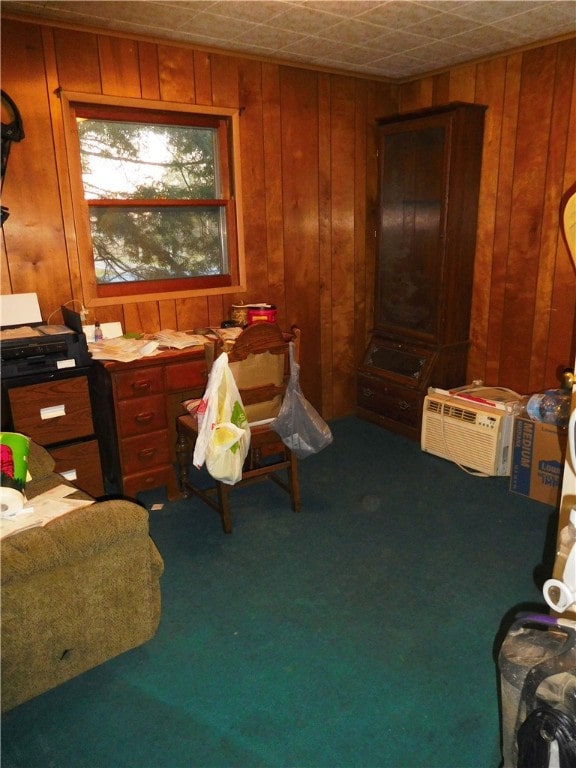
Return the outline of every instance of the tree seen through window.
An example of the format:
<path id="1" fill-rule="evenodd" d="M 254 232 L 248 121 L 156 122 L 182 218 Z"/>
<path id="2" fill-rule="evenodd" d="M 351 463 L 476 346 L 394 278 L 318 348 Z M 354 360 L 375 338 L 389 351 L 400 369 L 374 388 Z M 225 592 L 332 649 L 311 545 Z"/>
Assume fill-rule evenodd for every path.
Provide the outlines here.
<path id="1" fill-rule="evenodd" d="M 123 120 L 86 116 L 76 109 L 84 195 L 88 207 L 97 284 L 167 280 L 222 275 L 228 273 L 227 227 L 227 200 L 223 194 L 220 167 L 220 133 L 218 125 L 190 125 Z"/>

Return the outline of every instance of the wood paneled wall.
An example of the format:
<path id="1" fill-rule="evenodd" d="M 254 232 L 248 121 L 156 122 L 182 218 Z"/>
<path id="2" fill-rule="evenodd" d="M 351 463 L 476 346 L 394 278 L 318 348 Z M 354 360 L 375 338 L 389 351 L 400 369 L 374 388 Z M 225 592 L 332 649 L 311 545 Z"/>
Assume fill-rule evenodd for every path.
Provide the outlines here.
<path id="1" fill-rule="evenodd" d="M 490 384 L 504 386 L 525 393 L 559 385 L 559 371 L 574 364 L 576 349 L 576 273 L 559 230 L 559 208 L 562 195 L 576 180 L 576 98 L 575 77 L 576 40 L 570 40 L 470 66 L 401 86 L 399 102 L 400 112 L 455 100 L 470 101 L 487 105 L 475 271 L 468 381 L 480 377 Z"/>
<path id="2" fill-rule="evenodd" d="M 467 67 L 400 86 L 194 49 L 188 46 L 5 19 L 2 25 L 2 86 L 16 102 L 23 116 L 26 138 L 12 147 L 3 193 L 11 214 L 3 229 L 2 293 L 38 292 L 43 317 L 59 323 L 59 305 L 81 298 L 75 238 L 66 237 L 64 223 L 71 220 L 69 185 L 61 160 L 63 136 L 54 94 L 57 89 L 242 108 L 241 137 L 248 290 L 245 294 L 128 304 L 97 311 L 100 321 L 120 320 L 126 330 L 152 332 L 162 327 L 184 329 L 221 323 L 235 301 L 268 301 L 277 305 L 281 325 L 298 324 L 303 330 L 302 383 L 306 395 L 329 418 L 355 411 L 355 373 L 372 323 L 376 184 L 374 118 L 460 99 L 488 104 L 468 376 L 525 392 L 556 385 L 556 368 L 574 360 L 576 278 L 557 227 L 560 196 L 576 177 L 573 91 L 576 44 L 573 40 Z"/>

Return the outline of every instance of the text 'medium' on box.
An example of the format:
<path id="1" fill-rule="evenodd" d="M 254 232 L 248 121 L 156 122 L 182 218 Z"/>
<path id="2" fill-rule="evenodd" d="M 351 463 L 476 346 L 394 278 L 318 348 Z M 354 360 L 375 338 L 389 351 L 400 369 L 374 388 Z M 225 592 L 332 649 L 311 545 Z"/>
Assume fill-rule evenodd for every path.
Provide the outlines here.
<path id="1" fill-rule="evenodd" d="M 554 425 L 542 423 L 523 417 L 516 417 L 514 429 L 510 490 L 514 492 L 553 506 L 559 505 L 560 501 L 563 468 L 566 454 L 567 430 L 559 428 Z"/>

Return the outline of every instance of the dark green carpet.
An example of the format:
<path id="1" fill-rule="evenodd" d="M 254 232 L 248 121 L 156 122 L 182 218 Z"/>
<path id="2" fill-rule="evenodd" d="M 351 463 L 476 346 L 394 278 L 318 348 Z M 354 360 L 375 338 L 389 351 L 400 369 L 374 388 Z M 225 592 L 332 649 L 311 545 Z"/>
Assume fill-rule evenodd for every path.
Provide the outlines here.
<path id="1" fill-rule="evenodd" d="M 535 571 L 541 566 L 553 509 L 507 492 L 508 478 L 473 478 L 451 463 L 422 453 L 418 445 L 353 417 L 332 423 L 335 442 L 326 452 L 301 462 L 303 513 L 294 515 L 283 492 L 269 482 L 235 491 L 234 534 L 225 537 L 214 512 L 195 501 L 166 504 L 161 512 L 151 512 L 151 533 L 165 560 L 162 622 L 154 640 L 6 714 L 2 726 L 3 768 L 196 768 L 260 766 L 274 768 L 496 768 L 499 762 L 499 715 L 494 647 L 506 613 L 523 604 L 543 604 Z M 141 497 L 147 505 L 166 500 L 160 490 Z"/>

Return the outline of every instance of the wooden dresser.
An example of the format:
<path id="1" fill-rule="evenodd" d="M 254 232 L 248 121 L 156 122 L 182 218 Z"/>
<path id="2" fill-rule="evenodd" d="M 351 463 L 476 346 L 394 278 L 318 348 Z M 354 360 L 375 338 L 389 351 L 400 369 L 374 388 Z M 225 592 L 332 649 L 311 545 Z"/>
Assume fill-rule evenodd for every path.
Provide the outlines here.
<path id="1" fill-rule="evenodd" d="M 357 376 L 357 414 L 416 441 L 420 439 L 423 404 L 429 387 L 448 388 L 464 385 L 466 380 L 478 202 L 483 141 L 485 106 L 458 103 L 377 120 L 377 133 L 379 188 L 376 232 L 377 242 L 373 330 Z"/>
<path id="2" fill-rule="evenodd" d="M 95 497 L 103 495 L 104 490 L 98 442 L 95 432 L 89 387 L 89 368 L 80 368 L 66 374 L 49 374 L 3 380 L 3 406 L 7 411 L 2 417 L 7 429 L 25 434 L 37 443 L 47 448 L 56 462 L 55 471 L 63 475 L 84 491 Z"/>
<path id="3" fill-rule="evenodd" d="M 95 362 L 92 368 L 91 379 L 94 401 L 94 416 L 100 440 L 105 489 L 107 493 L 135 497 L 138 492 L 165 485 L 169 499 L 177 498 L 179 494 L 174 467 L 176 435 L 175 418 L 184 412 L 182 401 L 192 397 L 199 397 L 203 394 L 207 380 L 207 368 L 202 346 L 180 351 L 170 351 L 128 363 L 112 362 Z"/>

